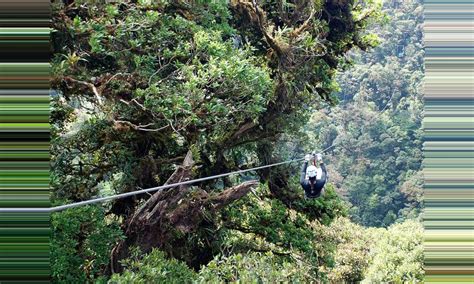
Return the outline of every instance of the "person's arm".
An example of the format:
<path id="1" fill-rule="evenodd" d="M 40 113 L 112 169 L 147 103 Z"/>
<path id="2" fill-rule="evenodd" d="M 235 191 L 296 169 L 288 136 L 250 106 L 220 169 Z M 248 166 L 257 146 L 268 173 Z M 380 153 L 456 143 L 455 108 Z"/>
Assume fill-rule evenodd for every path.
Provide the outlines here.
<path id="1" fill-rule="evenodd" d="M 302 166 L 301 170 L 300 183 L 301 185 L 305 184 L 306 172 L 307 167 L 308 165 L 308 161 L 305 161 L 303 165 Z"/>
<path id="2" fill-rule="evenodd" d="M 326 182 L 328 178 L 327 170 L 323 161 L 322 156 L 319 152 L 317 155 L 317 159 L 319 163 L 323 173 L 323 178 L 325 181 Z"/>
<path id="3" fill-rule="evenodd" d="M 321 160 L 320 166 L 322 170 L 324 179 L 326 183 L 328 180 L 328 175 L 327 170 L 324 163 Z"/>
<path id="4" fill-rule="evenodd" d="M 327 175 L 327 171 L 324 163 L 321 161 L 320 166 L 324 174 Z"/>

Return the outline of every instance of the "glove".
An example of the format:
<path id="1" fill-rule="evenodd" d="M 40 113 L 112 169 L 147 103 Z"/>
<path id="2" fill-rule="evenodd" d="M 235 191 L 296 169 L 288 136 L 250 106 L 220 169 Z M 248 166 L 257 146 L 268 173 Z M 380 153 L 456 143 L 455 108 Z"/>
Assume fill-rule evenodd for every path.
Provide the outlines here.
<path id="1" fill-rule="evenodd" d="M 322 161 L 322 156 L 319 152 L 317 155 L 316 153 L 316 158 L 318 161 Z"/>
<path id="2" fill-rule="evenodd" d="M 310 161 L 312 156 L 310 154 L 306 154 L 308 155 L 305 155 L 305 161 L 309 162 Z"/>

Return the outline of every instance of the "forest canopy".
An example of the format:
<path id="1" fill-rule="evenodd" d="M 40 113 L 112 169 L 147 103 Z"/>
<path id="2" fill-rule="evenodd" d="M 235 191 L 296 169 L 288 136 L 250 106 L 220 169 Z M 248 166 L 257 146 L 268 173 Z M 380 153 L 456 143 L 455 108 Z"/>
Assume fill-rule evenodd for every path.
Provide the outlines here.
<path id="1" fill-rule="evenodd" d="M 367 247 L 405 247 L 407 241 L 416 250 L 397 279 L 422 279 L 419 223 L 407 219 L 418 216 L 421 200 L 418 191 L 420 166 L 416 158 L 419 137 L 417 132 L 420 98 L 417 87 L 423 71 L 412 75 L 418 63 L 407 68 L 405 61 L 390 59 L 382 63 L 370 57 L 376 45 L 381 44 L 375 53 L 384 58 L 390 49 L 384 36 L 371 29 L 387 20 L 387 12 L 380 1 L 300 0 L 140 1 L 53 1 L 53 45 L 51 113 L 52 204 L 58 205 L 114 195 L 291 159 L 307 150 L 319 150 L 337 140 L 358 141 L 351 146 L 373 143 L 371 149 L 333 149 L 328 158 L 334 178 L 326 186 L 324 196 L 318 199 L 305 199 L 297 179 L 298 165 L 283 166 L 160 191 L 72 209 L 53 214 L 52 272 L 54 282 L 144 283 L 166 281 L 171 283 L 250 282 L 260 279 L 270 282 L 359 281 L 365 278 L 396 282 L 386 273 L 392 266 L 383 266 L 384 250 L 364 251 Z M 390 70 L 391 64 L 407 71 L 403 81 L 392 91 L 388 74 L 372 79 L 369 71 L 359 71 L 361 60 Z M 398 170 L 389 177 L 390 165 L 383 162 L 394 155 L 390 150 L 397 143 L 403 144 L 394 154 L 408 158 L 396 162 Z M 390 110 L 401 114 L 394 118 L 387 112 L 362 131 L 364 121 L 388 110 L 382 106 L 390 101 Z M 391 240 L 391 234 L 410 229 L 414 239 Z M 361 250 L 364 259 L 343 252 L 344 245 Z M 404 223 L 384 229 L 364 228 L 350 220 L 363 225 L 388 226 L 396 221 Z M 353 75 L 361 86 L 346 83 L 354 70 L 365 75 Z M 359 165 L 364 158 L 371 160 L 377 170 Z M 381 243 L 373 244 L 372 234 L 380 234 Z M 395 178 L 389 187 L 379 187 L 390 178 Z M 392 135 L 382 133 L 385 127 L 392 127 Z M 414 46 L 405 49 L 416 53 L 415 43 L 407 41 Z M 342 119 L 349 114 L 353 115 L 346 123 Z M 413 1 L 413 9 L 421 4 Z M 331 118 L 337 123 L 327 125 Z M 361 239 L 353 238 L 356 231 Z"/>
<path id="2" fill-rule="evenodd" d="M 345 72 L 339 73 L 336 79 L 342 89 L 336 94 L 340 100 L 339 106 L 317 112 L 306 126 L 307 132 L 320 142 L 323 148 L 334 143 L 340 143 L 330 153 L 333 182 L 337 185 L 339 193 L 347 197 L 352 206 L 350 214 L 355 222 L 368 226 L 388 226 L 397 221 L 419 217 L 423 202 L 422 153 L 423 133 L 422 129 L 424 56 L 423 43 L 423 10 L 421 1 L 395 1 L 385 10 L 391 17 L 383 29 L 373 29 L 382 40 L 372 52 L 352 53 L 353 67 Z"/>

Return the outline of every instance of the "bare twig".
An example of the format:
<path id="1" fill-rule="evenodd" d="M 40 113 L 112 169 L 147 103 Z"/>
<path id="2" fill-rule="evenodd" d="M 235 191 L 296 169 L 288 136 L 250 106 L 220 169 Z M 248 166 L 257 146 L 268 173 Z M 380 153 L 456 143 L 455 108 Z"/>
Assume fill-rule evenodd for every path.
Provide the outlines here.
<path id="1" fill-rule="evenodd" d="M 119 76 L 130 75 L 130 73 L 118 73 L 116 74 L 115 74 L 108 79 L 101 87 L 102 88 L 103 88 L 112 80 L 116 77 Z"/>
<path id="2" fill-rule="evenodd" d="M 250 188 L 251 193 L 259 200 L 262 201 L 262 200 L 257 194 L 253 188 Z"/>
<path id="3" fill-rule="evenodd" d="M 154 125 L 154 123 L 150 123 L 145 125 L 137 125 L 132 123 L 128 121 L 120 120 L 114 120 L 114 123 L 123 124 L 124 124 L 130 127 L 135 130 L 139 131 L 150 132 L 158 132 L 163 130 L 170 126 L 168 125 L 166 125 L 162 127 L 156 129 L 152 129 L 146 128 L 152 125 Z"/>
<path id="4" fill-rule="evenodd" d="M 101 95 L 95 85 L 89 82 L 77 80 L 70 77 L 65 77 L 66 82 L 68 81 L 73 83 L 85 86 L 91 89 L 99 105 L 103 105 L 103 101 L 102 100 Z"/>
<path id="5" fill-rule="evenodd" d="M 170 127 L 171 127 L 176 134 L 181 135 L 178 130 L 177 131 L 173 124 L 171 119 L 167 119 L 168 122 Z"/>
<path id="6" fill-rule="evenodd" d="M 135 104 L 143 110 L 144 112 L 148 112 L 153 118 L 158 119 L 159 119 L 156 114 L 156 113 L 149 109 L 148 109 L 142 104 L 135 99 L 133 99 L 130 101 L 129 102 L 122 99 L 120 99 L 120 103 L 121 102 L 130 106 L 130 103 L 134 103 Z"/>
<path id="7" fill-rule="evenodd" d="M 152 84 L 151 83 L 152 78 L 160 72 L 165 68 L 170 65 L 173 60 L 176 57 L 174 56 L 172 57 L 171 57 L 167 64 L 166 64 L 162 66 L 161 66 L 161 62 L 159 60 L 159 63 L 161 67 L 159 69 L 150 76 L 148 81 L 148 85 Z"/>
<path id="8" fill-rule="evenodd" d="M 313 7 L 310 15 L 306 21 L 299 27 L 290 33 L 291 38 L 292 37 L 296 37 L 309 27 L 309 25 L 311 21 L 315 14 L 315 9 L 314 11 Z"/>

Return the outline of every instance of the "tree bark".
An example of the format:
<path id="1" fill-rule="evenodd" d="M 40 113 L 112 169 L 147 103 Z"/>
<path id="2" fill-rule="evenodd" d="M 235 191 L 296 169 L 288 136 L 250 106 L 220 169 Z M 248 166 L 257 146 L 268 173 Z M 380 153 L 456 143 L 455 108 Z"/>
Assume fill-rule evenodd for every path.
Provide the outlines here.
<path id="1" fill-rule="evenodd" d="M 173 257 L 187 261 L 186 255 L 190 251 L 185 246 L 185 241 L 189 234 L 196 232 L 205 219 L 206 213 L 212 213 L 241 198 L 247 194 L 258 181 L 248 181 L 227 189 L 217 194 L 210 194 L 199 188 L 191 188 L 185 185 L 156 192 L 125 222 L 125 233 L 126 239 L 122 241 L 112 250 L 110 272 L 115 273 L 123 271 L 118 261 L 128 257 L 130 248 L 136 246 L 144 253 L 148 253 L 154 248 L 158 248 Z M 190 150 L 186 156 L 182 165 L 178 167 L 165 184 L 167 184 L 188 180 L 192 177 L 192 170 L 194 163 Z"/>
<path id="2" fill-rule="evenodd" d="M 268 182 L 268 186 L 271 193 L 274 197 L 280 200 L 289 207 L 292 207 L 293 202 L 299 199 L 299 196 L 297 192 L 294 192 L 290 186 L 288 181 L 291 175 L 296 173 L 291 173 L 286 169 L 279 169 L 276 175 L 273 168 L 268 168 L 258 171 L 262 182 Z M 259 159 L 265 164 L 271 164 L 279 161 L 275 160 L 273 155 L 275 151 L 273 144 L 266 141 L 263 141 L 259 143 L 257 152 L 259 153 Z"/>

